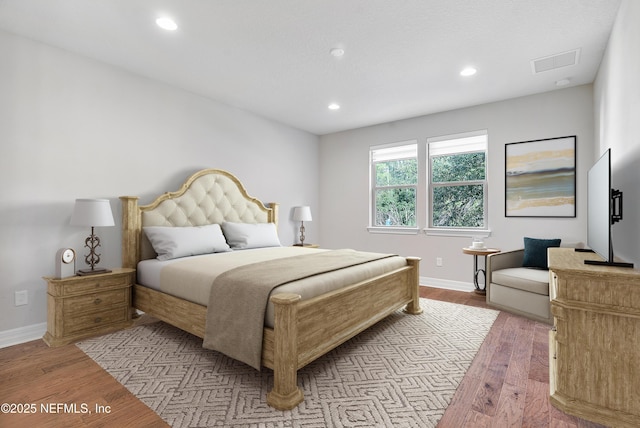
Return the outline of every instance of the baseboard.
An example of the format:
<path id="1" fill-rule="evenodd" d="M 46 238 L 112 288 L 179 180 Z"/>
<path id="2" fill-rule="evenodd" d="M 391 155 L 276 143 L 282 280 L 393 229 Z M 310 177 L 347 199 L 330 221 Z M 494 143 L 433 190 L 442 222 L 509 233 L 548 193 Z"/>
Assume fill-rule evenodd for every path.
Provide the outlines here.
<path id="1" fill-rule="evenodd" d="M 474 283 L 449 280 L 437 278 L 425 277 L 420 277 L 420 284 L 431 287 L 453 290 L 458 291 L 470 292 L 474 290 Z"/>
<path id="2" fill-rule="evenodd" d="M 42 337 L 47 330 L 47 322 L 32 325 L 9 330 L 4 331 L 0 331 L 0 348 L 2 348 L 42 338 Z"/>

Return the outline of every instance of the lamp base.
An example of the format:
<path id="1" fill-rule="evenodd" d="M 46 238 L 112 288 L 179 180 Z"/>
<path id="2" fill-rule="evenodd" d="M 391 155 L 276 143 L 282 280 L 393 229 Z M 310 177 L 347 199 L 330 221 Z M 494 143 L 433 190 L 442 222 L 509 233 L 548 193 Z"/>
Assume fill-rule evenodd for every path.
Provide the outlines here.
<path id="1" fill-rule="evenodd" d="M 86 269 L 78 270 L 75 275 L 82 276 L 87 276 L 91 275 L 108 273 L 112 272 L 111 270 L 104 268 L 96 268 L 92 269 Z"/>

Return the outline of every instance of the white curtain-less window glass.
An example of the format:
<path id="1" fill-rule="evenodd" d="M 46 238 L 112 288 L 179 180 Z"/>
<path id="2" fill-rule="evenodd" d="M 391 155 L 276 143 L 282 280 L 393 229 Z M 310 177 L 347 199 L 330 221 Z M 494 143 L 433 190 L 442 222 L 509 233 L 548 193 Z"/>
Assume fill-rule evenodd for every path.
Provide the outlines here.
<path id="1" fill-rule="evenodd" d="M 416 203 L 418 178 L 417 141 L 399 143 L 399 145 L 371 147 L 370 152 L 371 174 L 372 226 L 379 227 L 416 227 Z"/>
<path id="2" fill-rule="evenodd" d="M 487 191 L 486 170 L 487 136 L 486 132 L 446 137 L 435 139 L 428 139 L 429 173 L 429 194 L 430 212 L 429 227 L 434 228 L 465 229 L 487 229 Z"/>

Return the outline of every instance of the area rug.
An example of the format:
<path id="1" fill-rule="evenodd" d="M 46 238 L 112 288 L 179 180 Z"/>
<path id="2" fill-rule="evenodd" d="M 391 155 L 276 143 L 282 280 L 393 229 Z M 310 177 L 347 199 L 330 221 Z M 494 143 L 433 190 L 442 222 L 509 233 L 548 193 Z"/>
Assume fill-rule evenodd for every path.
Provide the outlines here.
<path id="1" fill-rule="evenodd" d="M 76 345 L 101 366 L 172 427 L 222 426 L 227 427 L 375 427 L 434 427 L 443 415 L 458 386 L 497 316 L 496 311 L 421 298 L 423 314 L 415 316 L 397 312 L 299 371 L 298 382 L 304 394 L 305 401 L 291 411 L 277 411 L 266 404 L 266 395 L 273 385 L 272 371 L 264 368 L 261 372 L 216 352 L 201 348 L 202 340 L 162 322 L 156 322 L 81 342 Z"/>

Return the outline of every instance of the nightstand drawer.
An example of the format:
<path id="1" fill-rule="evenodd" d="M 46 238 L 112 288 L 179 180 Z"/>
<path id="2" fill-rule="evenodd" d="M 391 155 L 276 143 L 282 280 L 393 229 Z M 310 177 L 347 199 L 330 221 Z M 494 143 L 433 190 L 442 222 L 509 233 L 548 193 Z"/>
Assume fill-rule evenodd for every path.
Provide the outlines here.
<path id="1" fill-rule="evenodd" d="M 66 318 L 68 316 L 73 317 L 75 314 L 89 311 L 96 312 L 106 309 L 112 306 L 125 305 L 129 302 L 128 297 L 130 290 L 127 286 L 127 288 L 95 293 L 79 296 L 65 298 L 63 302 L 63 313 Z"/>
<path id="2" fill-rule="evenodd" d="M 63 284 L 63 295 L 83 294 L 94 291 L 98 291 L 115 287 L 126 287 L 131 285 L 131 275 L 103 275 L 105 276 L 87 277 L 74 281 Z"/>
<path id="3" fill-rule="evenodd" d="M 123 306 L 103 311 L 96 311 L 96 312 L 83 315 L 73 316 L 66 316 L 63 322 L 65 333 L 75 333 L 84 330 L 88 330 L 101 327 L 105 325 L 121 322 L 124 322 L 128 320 L 129 307 Z"/>

